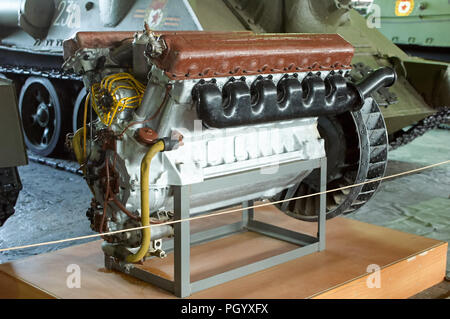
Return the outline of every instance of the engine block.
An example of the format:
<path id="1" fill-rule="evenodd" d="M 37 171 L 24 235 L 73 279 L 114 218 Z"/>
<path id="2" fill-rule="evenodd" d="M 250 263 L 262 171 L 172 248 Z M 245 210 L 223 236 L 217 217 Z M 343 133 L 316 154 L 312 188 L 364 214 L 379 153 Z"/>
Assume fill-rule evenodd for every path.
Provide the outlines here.
<path id="1" fill-rule="evenodd" d="M 297 184 L 311 172 L 300 172 L 284 175 L 278 173 L 277 166 L 284 163 L 325 157 L 325 146 L 317 128 L 317 117 L 359 110 L 370 93 L 381 86 L 392 84 L 395 78 L 392 72 L 382 70 L 356 86 L 347 79 L 354 49 L 338 35 L 271 34 L 259 35 L 248 32 L 223 33 L 201 32 L 152 32 L 148 30 L 134 34 L 79 33 L 76 38 L 65 43 L 66 67 L 84 75 L 84 81 L 90 93 L 91 104 L 100 119 L 93 121 L 75 134 L 72 143 L 94 197 L 88 216 L 93 229 L 99 232 L 112 231 L 141 226 L 145 216 L 150 218 L 150 222 L 165 222 L 173 217 L 173 186 L 201 183 L 212 178 L 258 169 L 270 178 L 270 183 L 243 179 L 238 185 L 222 185 L 191 197 L 191 215 L 235 205 L 249 200 L 270 199 L 280 192 Z M 103 248 L 108 255 L 124 258 L 143 245 L 143 236 L 141 230 L 104 237 L 108 244 Z M 152 158 L 148 185 L 142 184 L 143 159 L 156 144 L 162 142 L 164 148 Z M 156 254 L 158 240 L 173 235 L 172 226 L 165 226 L 152 233 L 150 253 Z M 148 212 L 142 209 L 144 189 L 148 192 Z"/>

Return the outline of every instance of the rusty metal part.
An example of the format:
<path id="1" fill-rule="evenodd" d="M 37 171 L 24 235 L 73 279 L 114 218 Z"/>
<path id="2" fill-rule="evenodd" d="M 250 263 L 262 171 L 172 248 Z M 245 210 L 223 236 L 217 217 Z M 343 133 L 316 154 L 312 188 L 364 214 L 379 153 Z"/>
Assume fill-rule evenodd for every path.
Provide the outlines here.
<path id="1" fill-rule="evenodd" d="M 133 213 L 126 209 L 124 205 L 120 202 L 114 194 L 110 194 L 111 196 L 110 200 L 112 200 L 120 209 L 123 212 L 129 217 L 132 219 L 140 221 L 138 220 L 140 220 L 139 216 L 134 215 Z"/>
<path id="2" fill-rule="evenodd" d="M 66 40 L 63 42 L 64 54 L 64 60 L 66 60 L 73 55 L 80 49 L 87 48 L 107 48 L 116 46 L 122 43 L 127 40 L 132 41 L 134 37 L 135 32 L 119 32 L 79 32 L 71 39 Z"/>
<path id="3" fill-rule="evenodd" d="M 151 129 L 152 128 L 145 127 L 141 127 L 143 128 L 138 129 L 136 133 L 136 137 L 138 141 L 144 144 L 149 145 L 153 145 L 158 138 L 158 133 Z"/>
<path id="4" fill-rule="evenodd" d="M 78 32 L 74 37 L 63 42 L 64 56 L 64 60 L 74 55 L 79 50 L 88 48 L 92 49 L 99 48 L 109 48 L 118 46 L 127 41 L 131 43 L 136 33 L 134 32 L 111 32 L 108 31 L 104 32 Z M 156 35 L 171 35 L 180 34 L 185 35 L 198 33 L 196 31 L 160 31 L 156 32 L 152 32 Z M 237 35 L 252 34 L 252 31 L 238 31 L 232 33 Z M 217 35 L 224 34 L 222 35 L 229 34 L 229 32 L 202 32 L 204 33 Z"/>
<path id="5" fill-rule="evenodd" d="M 116 137 L 113 131 L 109 128 L 105 129 L 103 129 L 98 132 L 97 137 L 101 142 L 102 148 L 103 151 L 112 150 L 114 151 L 116 148 Z"/>
<path id="6" fill-rule="evenodd" d="M 103 205 L 103 212 L 100 225 L 99 233 L 103 233 L 103 230 L 106 225 L 106 220 L 107 210 L 109 199 L 110 191 L 110 184 L 109 159 L 107 158 L 105 159 L 106 179 L 106 186 L 105 197 Z M 107 227 L 106 226 L 106 231 L 108 231 Z"/>
<path id="7" fill-rule="evenodd" d="M 161 111 L 161 110 L 167 102 L 169 95 L 170 90 L 172 89 L 172 85 L 168 84 L 166 87 L 164 99 L 157 110 L 154 115 L 147 119 L 142 121 L 136 121 L 129 124 L 117 137 L 118 139 L 122 139 L 125 133 L 132 127 L 136 125 L 143 124 L 145 124 L 153 120 L 158 116 Z"/>
<path id="8" fill-rule="evenodd" d="M 256 34 L 249 32 L 235 32 L 231 33 L 219 32 L 198 32 L 194 31 L 172 32 L 162 32 L 157 33 L 165 42 L 167 49 L 164 54 L 152 60 L 160 69 L 164 70 L 167 76 L 172 79 L 189 78 L 202 78 L 222 76 L 239 76 L 288 72 L 322 71 L 345 69 L 350 68 L 354 50 L 350 44 L 337 34 Z M 79 32 L 75 38 L 65 42 L 65 59 L 74 54 L 77 50 L 85 48 L 95 48 L 112 47 L 130 38 L 132 34 L 128 32 Z M 274 46 L 278 50 L 273 50 Z"/>
<path id="9" fill-rule="evenodd" d="M 164 70 L 167 76 L 172 79 L 189 78 L 204 78 L 222 76 L 239 76 L 288 72 L 322 71 L 345 69 L 350 68 L 354 50 L 352 46 L 337 34 L 251 34 L 247 33 L 230 35 L 226 37 L 221 34 L 199 32 L 162 34 L 163 38 L 166 43 L 167 49 L 162 56 L 152 60 L 160 69 Z"/>
<path id="10" fill-rule="evenodd" d="M 94 222 L 94 227 L 99 226 L 98 232 L 103 233 L 104 231 L 108 231 L 107 226 L 107 218 L 108 206 L 110 202 L 114 200 L 115 194 L 119 193 L 119 175 L 115 169 L 116 163 L 116 149 L 117 147 L 116 142 L 116 138 L 113 131 L 108 128 L 99 131 L 97 137 L 101 143 L 103 152 L 110 151 L 114 151 L 114 158 L 112 166 L 110 168 L 110 160 L 108 156 L 105 156 L 104 163 L 104 168 L 99 172 L 101 183 L 103 187 L 104 199 L 102 206 L 103 206 L 103 210 L 100 223 L 96 226 Z M 107 241 L 112 240 L 111 238 L 106 238 L 107 236 L 103 238 Z"/>
<path id="11" fill-rule="evenodd" d="M 69 50 L 73 49 L 77 50 L 87 48 L 106 48 L 115 46 L 122 43 L 127 40 L 133 39 L 136 33 L 132 31 L 101 31 L 97 32 L 77 32 L 73 38 L 64 41 L 64 50 Z M 254 33 L 250 31 L 222 32 L 194 31 L 156 31 L 146 30 L 146 32 L 152 32 L 155 36 L 176 35 L 194 35 L 203 33 L 209 35 L 220 36 L 220 35 L 229 37 L 230 33 L 237 35 L 251 35 Z M 74 53 L 72 50 L 72 52 L 68 51 L 67 53 Z"/>

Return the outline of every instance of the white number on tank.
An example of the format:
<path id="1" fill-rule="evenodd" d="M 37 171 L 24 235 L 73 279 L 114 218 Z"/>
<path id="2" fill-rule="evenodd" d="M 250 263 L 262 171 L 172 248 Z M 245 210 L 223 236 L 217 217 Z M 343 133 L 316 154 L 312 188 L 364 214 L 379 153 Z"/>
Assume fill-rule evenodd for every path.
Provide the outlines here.
<path id="1" fill-rule="evenodd" d="M 61 1 L 59 4 L 57 9 L 58 13 L 54 23 L 54 27 L 55 26 L 67 27 L 73 29 L 80 28 L 81 24 L 81 9 L 79 4 L 74 1 Z"/>

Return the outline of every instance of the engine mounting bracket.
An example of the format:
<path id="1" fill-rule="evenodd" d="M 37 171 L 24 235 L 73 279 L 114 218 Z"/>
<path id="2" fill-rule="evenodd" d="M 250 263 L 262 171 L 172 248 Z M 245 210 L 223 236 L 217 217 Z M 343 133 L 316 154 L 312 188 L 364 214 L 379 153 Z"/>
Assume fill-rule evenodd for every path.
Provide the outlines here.
<path id="1" fill-rule="evenodd" d="M 286 229 L 259 221 L 254 219 L 253 200 L 243 202 L 242 220 L 239 222 L 191 234 L 190 229 L 190 195 L 207 190 L 211 185 L 236 183 L 243 178 L 264 178 L 259 169 L 250 170 L 239 174 L 227 175 L 209 179 L 201 183 L 189 185 L 174 186 L 174 220 L 184 220 L 174 225 L 174 239 L 166 240 L 163 244 L 163 251 L 174 253 L 174 280 L 167 279 L 145 270 L 131 263 L 121 262 L 110 256 L 105 256 L 105 268 L 124 273 L 168 291 L 181 298 L 187 297 L 192 294 L 224 283 L 316 252 L 325 250 L 326 236 L 326 182 L 327 160 L 325 156 L 324 158 L 296 161 L 280 164 L 277 172 L 302 172 L 320 168 L 320 183 L 318 231 L 316 237 Z M 191 246 L 222 238 L 243 231 L 250 231 L 298 245 L 299 247 L 287 252 L 199 280 L 194 282 L 190 282 L 190 250 Z M 196 214 L 197 216 L 207 213 Z"/>

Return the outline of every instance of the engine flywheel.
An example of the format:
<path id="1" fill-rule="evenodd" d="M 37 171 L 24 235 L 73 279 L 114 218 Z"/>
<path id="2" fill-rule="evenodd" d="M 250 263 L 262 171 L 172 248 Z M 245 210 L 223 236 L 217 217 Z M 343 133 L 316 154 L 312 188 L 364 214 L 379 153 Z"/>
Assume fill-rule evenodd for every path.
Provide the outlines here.
<path id="1" fill-rule="evenodd" d="M 384 176 L 387 164 L 388 146 L 388 138 L 384 118 L 375 100 L 369 100 L 359 112 L 348 112 L 338 116 L 319 118 L 318 127 L 320 133 L 325 142 L 328 168 L 327 175 L 327 190 L 337 189 L 342 187 L 376 180 L 376 181 L 355 187 L 333 192 L 327 194 L 327 220 L 339 215 L 353 212 L 361 207 L 373 197 L 380 184 L 379 178 Z M 313 196 L 276 205 L 289 216 L 302 220 L 314 222 L 318 220 L 319 204 L 319 196 Z M 273 200 L 280 200 L 307 195 L 319 192 L 319 170 L 317 169 L 301 182 L 290 189 L 285 190 Z"/>

